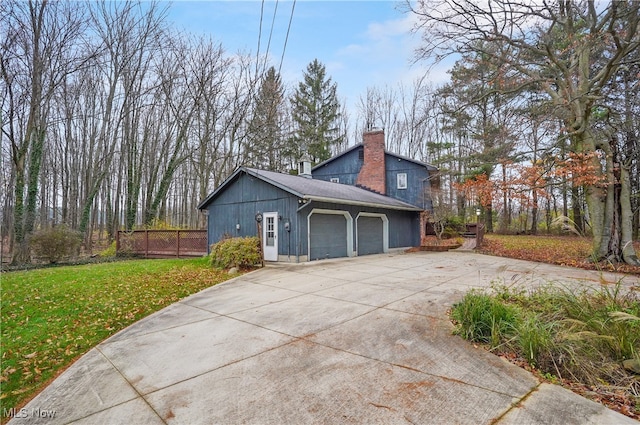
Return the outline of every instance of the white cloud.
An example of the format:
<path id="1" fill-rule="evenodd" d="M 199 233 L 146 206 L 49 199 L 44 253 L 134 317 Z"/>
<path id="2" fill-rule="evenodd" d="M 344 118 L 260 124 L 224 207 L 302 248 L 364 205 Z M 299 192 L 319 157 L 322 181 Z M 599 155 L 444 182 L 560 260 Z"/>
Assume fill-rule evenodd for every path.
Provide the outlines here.
<path id="1" fill-rule="evenodd" d="M 341 71 L 345 69 L 345 65 L 343 62 L 339 61 L 330 61 L 325 64 L 326 71 L 327 69 L 328 74 L 332 74 L 333 72 L 337 72 Z"/>
<path id="2" fill-rule="evenodd" d="M 366 34 L 369 39 L 376 40 L 382 40 L 390 38 L 389 37 L 404 36 L 410 33 L 416 20 L 413 15 L 407 14 L 403 17 L 398 19 L 388 20 L 384 22 L 373 22 L 369 24 Z"/>
<path id="3" fill-rule="evenodd" d="M 412 26 L 415 19 L 411 16 L 407 15 L 401 18 L 388 20 L 380 22 L 370 22 L 364 32 L 357 36 L 363 40 L 359 43 L 351 43 L 339 49 L 337 54 L 347 56 L 357 56 L 363 60 L 369 60 L 373 59 L 380 60 L 387 58 L 391 60 L 397 60 L 398 56 L 406 56 L 404 63 L 408 61 L 413 51 L 417 46 L 418 37 L 414 37 L 411 31 Z"/>

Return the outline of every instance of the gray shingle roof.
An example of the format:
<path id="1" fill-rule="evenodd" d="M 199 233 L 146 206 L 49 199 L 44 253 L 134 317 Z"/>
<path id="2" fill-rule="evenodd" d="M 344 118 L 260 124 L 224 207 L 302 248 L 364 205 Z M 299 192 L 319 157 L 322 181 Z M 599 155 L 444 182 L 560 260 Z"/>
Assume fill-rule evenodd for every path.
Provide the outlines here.
<path id="1" fill-rule="evenodd" d="M 275 172 L 260 170 L 241 166 L 233 175 L 198 205 L 199 210 L 207 206 L 227 184 L 241 172 L 245 172 L 290 193 L 303 199 L 351 205 L 378 207 L 399 210 L 421 211 L 417 207 L 393 198 L 382 195 L 354 186 L 330 182 Z"/>

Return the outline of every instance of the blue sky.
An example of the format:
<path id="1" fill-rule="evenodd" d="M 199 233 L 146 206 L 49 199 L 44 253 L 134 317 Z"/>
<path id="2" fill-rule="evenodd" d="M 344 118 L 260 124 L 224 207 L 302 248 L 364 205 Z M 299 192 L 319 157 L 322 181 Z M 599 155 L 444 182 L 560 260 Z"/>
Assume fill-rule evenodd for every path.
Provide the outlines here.
<path id="1" fill-rule="evenodd" d="M 328 76 L 338 84 L 338 94 L 355 118 L 355 105 L 360 95 L 365 95 L 367 87 L 390 85 L 395 86 L 401 81 L 409 85 L 417 76 L 426 74 L 426 64 L 411 64 L 413 51 L 420 41 L 418 35 L 410 33 L 413 23 L 413 17 L 400 11 L 398 1 L 377 1 L 297 0 L 295 8 L 281 70 L 284 83 L 292 88 L 302 79 L 302 75 L 308 64 L 316 58 L 326 66 Z M 172 3 L 168 19 L 178 28 L 189 32 L 209 35 L 222 44 L 227 51 L 234 52 L 240 50 L 255 54 L 258 48 L 262 2 L 245 0 L 235 1 L 200 0 L 196 1 L 176 1 Z M 278 69 L 283 52 L 293 1 L 265 0 L 262 18 L 262 35 L 260 39 L 260 52 L 264 54 L 268 50 L 272 65 Z M 447 80 L 445 66 L 432 68 L 429 75 L 435 85 Z M 270 43 L 268 42 L 273 22 L 273 29 Z"/>

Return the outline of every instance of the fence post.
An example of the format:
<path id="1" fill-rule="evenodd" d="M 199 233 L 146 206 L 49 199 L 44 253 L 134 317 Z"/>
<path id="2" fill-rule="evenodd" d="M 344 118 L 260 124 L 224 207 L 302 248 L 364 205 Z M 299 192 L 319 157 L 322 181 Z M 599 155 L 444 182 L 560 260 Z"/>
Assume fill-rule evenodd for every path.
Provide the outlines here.
<path id="1" fill-rule="evenodd" d="M 145 258 L 148 258 L 149 238 L 149 235 L 148 230 L 145 230 Z"/>
<path id="2" fill-rule="evenodd" d="M 180 255 L 180 230 L 177 230 L 177 250 L 176 255 L 179 259 Z"/>
<path id="3" fill-rule="evenodd" d="M 120 232 L 122 231 L 117 230 L 116 233 L 116 253 L 117 255 L 120 251 Z"/>
<path id="4" fill-rule="evenodd" d="M 478 226 L 476 236 L 476 250 L 480 249 L 483 242 L 484 237 L 485 229 L 484 223 L 480 224 L 478 224 Z"/>

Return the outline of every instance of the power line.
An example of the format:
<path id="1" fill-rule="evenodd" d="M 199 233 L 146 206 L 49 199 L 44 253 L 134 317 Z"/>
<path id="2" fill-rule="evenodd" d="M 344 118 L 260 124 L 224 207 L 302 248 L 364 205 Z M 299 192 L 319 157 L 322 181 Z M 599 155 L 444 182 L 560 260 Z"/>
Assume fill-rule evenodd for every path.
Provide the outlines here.
<path id="1" fill-rule="evenodd" d="M 258 72 L 260 48 L 261 42 L 262 26 L 264 10 L 264 0 L 262 0 L 261 5 L 261 9 L 259 27 L 258 43 L 256 55 L 256 73 Z"/>
<path id="2" fill-rule="evenodd" d="M 267 57 L 269 53 L 272 36 L 275 22 L 276 14 L 278 6 L 278 0 L 276 0 L 275 5 L 274 12 L 273 14 L 271 28 L 269 36 L 267 48 L 266 50 L 265 57 Z"/>
<path id="3" fill-rule="evenodd" d="M 290 30 L 293 16 L 296 2 L 296 0 L 293 0 L 292 8 L 289 22 L 287 31 L 284 45 L 280 63 L 278 70 L 278 74 L 280 74 L 287 45 Z"/>

